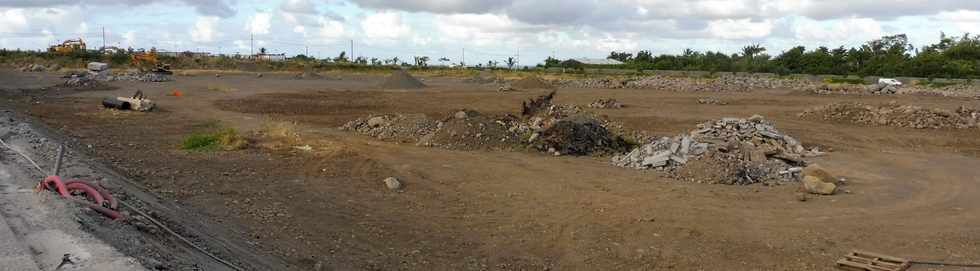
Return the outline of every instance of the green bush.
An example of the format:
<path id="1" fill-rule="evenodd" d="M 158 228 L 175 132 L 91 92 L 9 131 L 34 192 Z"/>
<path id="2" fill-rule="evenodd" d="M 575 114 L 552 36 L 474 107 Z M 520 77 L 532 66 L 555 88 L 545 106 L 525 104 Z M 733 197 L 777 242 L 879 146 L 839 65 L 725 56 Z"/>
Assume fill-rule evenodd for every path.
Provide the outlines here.
<path id="1" fill-rule="evenodd" d="M 239 135 L 237 133 L 234 129 L 226 129 L 221 131 L 209 133 L 195 133 L 184 138 L 181 145 L 181 149 L 187 150 L 212 151 L 220 149 L 225 150 L 237 150 L 245 148 L 248 144 L 247 140 Z"/>
<path id="2" fill-rule="evenodd" d="M 824 79 L 824 82 L 830 84 L 864 84 L 865 82 L 863 79 L 859 78 L 834 77 L 833 77 L 828 77 Z"/>

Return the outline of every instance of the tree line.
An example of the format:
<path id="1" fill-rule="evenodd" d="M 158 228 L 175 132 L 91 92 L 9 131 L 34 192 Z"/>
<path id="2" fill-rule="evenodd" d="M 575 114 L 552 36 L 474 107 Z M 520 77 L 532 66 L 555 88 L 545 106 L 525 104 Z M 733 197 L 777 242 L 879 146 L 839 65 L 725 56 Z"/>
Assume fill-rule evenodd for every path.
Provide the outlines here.
<path id="1" fill-rule="evenodd" d="M 664 54 L 655 56 L 648 51 L 640 51 L 634 54 L 625 52 L 611 52 L 608 58 L 623 61 L 628 68 L 666 70 L 691 70 L 721 72 L 747 72 L 789 74 L 821 74 L 895 77 L 900 76 L 935 78 L 980 78 L 980 37 L 972 37 L 969 33 L 957 38 L 941 34 L 939 42 L 918 48 L 910 44 L 905 34 L 898 34 L 869 41 L 858 47 L 846 48 L 842 46 L 834 49 L 824 47 L 808 50 L 803 46 L 794 47 L 774 56 L 769 55 L 766 48 L 759 45 L 744 46 L 741 51 L 730 55 L 725 53 L 709 51 L 701 52 L 688 49 L 679 55 Z M 549 58 L 544 66 L 558 66 L 558 59 Z"/>

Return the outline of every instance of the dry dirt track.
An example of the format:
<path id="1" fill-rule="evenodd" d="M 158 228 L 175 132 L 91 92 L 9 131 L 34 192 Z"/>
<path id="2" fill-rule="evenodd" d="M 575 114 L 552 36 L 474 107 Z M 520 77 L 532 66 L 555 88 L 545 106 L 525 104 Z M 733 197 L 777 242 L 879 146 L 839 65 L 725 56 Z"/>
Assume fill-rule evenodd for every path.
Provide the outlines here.
<path id="1" fill-rule="evenodd" d="M 777 127 L 809 144 L 832 148 L 832 154 L 815 160 L 848 179 L 850 193 L 798 202 L 794 196 L 796 186 L 731 186 L 688 183 L 662 178 L 657 173 L 612 168 L 606 158 L 558 157 L 522 152 L 451 151 L 377 141 L 334 129 L 348 120 L 373 113 L 425 113 L 439 118 L 460 107 L 496 113 L 519 111 L 520 101 L 543 92 L 498 93 L 489 87 L 464 84 L 449 78 L 430 78 L 427 83 L 435 87 L 420 91 L 384 91 L 374 87 L 381 78 L 360 75 L 356 80 L 293 80 L 276 74 L 260 78 L 248 76 L 179 77 L 177 82 L 157 84 L 114 82 L 120 89 L 114 91 L 49 93 L 8 91 L 2 106 L 32 115 L 61 132 L 93 147 L 90 152 L 165 198 L 172 199 L 218 221 L 243 226 L 249 230 L 231 238 L 247 238 L 257 251 L 285 258 L 293 269 L 311 269 L 319 263 L 327 270 L 662 270 L 830 270 L 835 259 L 854 248 L 913 258 L 959 262 L 980 261 L 980 158 L 980 131 L 878 128 L 800 120 L 795 115 L 808 107 L 846 100 L 874 103 L 891 101 L 951 109 L 959 105 L 980 106 L 979 101 L 929 97 L 812 96 L 789 90 L 731 94 L 679 93 L 637 90 L 560 89 L 556 102 L 584 105 L 597 98 L 613 97 L 630 106 L 625 109 L 599 111 L 634 128 L 658 135 L 673 135 L 693 128 L 696 123 L 725 116 L 744 117 L 759 113 L 776 122 Z M 189 153 L 176 149 L 182 137 L 214 122 L 248 132 L 273 119 L 298 121 L 303 141 L 318 150 L 308 153 L 289 148 L 255 148 L 235 152 Z M 127 94 L 138 87 L 159 102 L 163 111 L 146 114 L 113 114 L 97 107 L 100 97 Z M 46 80 L 15 73 L 0 73 L 6 89 Z M 403 193 L 386 192 L 379 180 L 396 175 L 407 183 Z M 700 96 L 717 96 L 732 103 L 726 106 L 697 105 Z M 176 87 L 186 94 L 182 97 L 164 96 Z M 209 86 L 220 86 L 229 92 L 208 90 Z"/>

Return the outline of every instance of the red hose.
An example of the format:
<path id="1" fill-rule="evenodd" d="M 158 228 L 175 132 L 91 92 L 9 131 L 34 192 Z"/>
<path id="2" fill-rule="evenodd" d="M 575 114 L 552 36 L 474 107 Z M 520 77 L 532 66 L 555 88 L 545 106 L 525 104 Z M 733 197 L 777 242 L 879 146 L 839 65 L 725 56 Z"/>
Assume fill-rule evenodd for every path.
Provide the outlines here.
<path id="1" fill-rule="evenodd" d="M 110 209 L 114 210 L 118 210 L 118 203 L 116 200 L 107 190 L 100 186 L 83 180 L 74 179 L 76 180 L 71 180 L 65 183 L 68 187 L 74 183 L 79 183 L 84 184 L 97 190 L 100 195 L 108 202 Z"/>
<path id="2" fill-rule="evenodd" d="M 80 190 L 89 196 L 97 205 L 101 206 L 104 201 L 105 201 L 101 194 L 94 188 L 88 185 L 83 183 L 76 182 L 74 183 L 69 183 L 65 185 L 69 192 L 76 190 Z"/>
<path id="3" fill-rule="evenodd" d="M 105 200 L 100 192 L 95 188 L 86 182 L 78 181 L 72 182 L 69 187 L 62 183 L 60 177 L 56 176 L 48 176 L 41 183 L 42 187 L 50 190 L 53 189 L 61 196 L 86 205 L 91 209 L 96 211 L 113 220 L 118 220 L 122 218 L 121 214 L 111 209 L 100 206 Z M 94 204 L 89 202 L 72 198 L 68 192 L 69 189 L 74 190 L 81 190 L 94 199 L 99 204 Z"/>
<path id="4" fill-rule="evenodd" d="M 57 176 L 49 176 L 44 179 L 42 183 L 43 187 L 48 189 L 52 189 L 50 185 L 53 183 L 56 188 L 56 192 L 63 197 L 68 197 L 67 187 L 61 182 L 61 178 Z"/>

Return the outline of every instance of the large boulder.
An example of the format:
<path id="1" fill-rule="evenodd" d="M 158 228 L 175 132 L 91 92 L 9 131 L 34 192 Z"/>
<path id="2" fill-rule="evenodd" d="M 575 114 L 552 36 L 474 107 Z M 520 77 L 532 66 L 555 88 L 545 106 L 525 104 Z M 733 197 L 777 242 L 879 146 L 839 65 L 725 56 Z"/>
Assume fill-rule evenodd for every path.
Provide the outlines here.
<path id="1" fill-rule="evenodd" d="M 87 69 L 91 71 L 97 72 L 104 71 L 108 69 L 108 65 L 107 63 L 97 62 L 89 62 L 87 65 Z"/>
<path id="2" fill-rule="evenodd" d="M 803 188 L 807 193 L 823 195 L 832 195 L 836 193 L 837 189 L 837 185 L 833 183 L 829 183 L 821 181 L 820 179 L 814 176 L 805 176 L 803 180 Z"/>
<path id="3" fill-rule="evenodd" d="M 830 173 L 825 169 L 818 164 L 812 164 L 804 168 L 802 172 L 802 176 L 806 177 L 807 176 L 811 176 L 816 178 L 822 182 L 836 184 L 839 182 L 839 179 Z"/>

